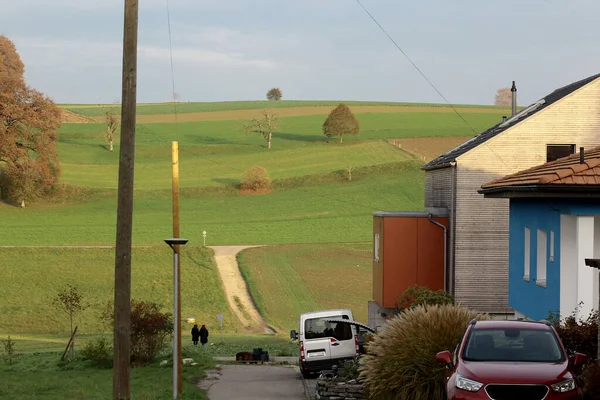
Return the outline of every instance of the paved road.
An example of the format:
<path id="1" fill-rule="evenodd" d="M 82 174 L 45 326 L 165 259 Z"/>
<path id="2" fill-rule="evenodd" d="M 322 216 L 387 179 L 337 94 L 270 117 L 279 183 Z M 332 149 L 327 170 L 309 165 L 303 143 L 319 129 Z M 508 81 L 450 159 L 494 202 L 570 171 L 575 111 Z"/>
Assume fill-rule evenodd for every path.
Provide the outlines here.
<path id="1" fill-rule="evenodd" d="M 279 399 L 300 400 L 306 399 L 303 381 L 299 372 L 297 366 L 238 365 L 222 365 L 218 379 L 209 379 L 202 382 L 200 386 L 208 390 L 208 396 L 210 400 L 275 400 Z"/>

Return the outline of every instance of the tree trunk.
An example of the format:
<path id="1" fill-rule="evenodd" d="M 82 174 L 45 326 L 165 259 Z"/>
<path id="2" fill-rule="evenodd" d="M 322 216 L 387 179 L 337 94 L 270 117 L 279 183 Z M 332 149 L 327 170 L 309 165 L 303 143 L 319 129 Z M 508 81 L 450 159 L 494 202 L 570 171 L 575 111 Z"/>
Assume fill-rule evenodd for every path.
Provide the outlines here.
<path id="1" fill-rule="evenodd" d="M 268 149 L 272 148 L 271 147 L 271 142 L 272 134 L 273 133 L 269 132 L 267 142 L 268 142 L 267 145 Z"/>
<path id="2" fill-rule="evenodd" d="M 113 141 L 111 141 L 113 140 L 109 141 L 109 149 L 112 153 L 113 151 Z"/>
<path id="3" fill-rule="evenodd" d="M 340 143 L 343 143 L 343 137 L 340 133 Z"/>
<path id="4" fill-rule="evenodd" d="M 22 200 L 21 203 L 20 207 L 23 208 L 25 208 L 25 200 Z"/>

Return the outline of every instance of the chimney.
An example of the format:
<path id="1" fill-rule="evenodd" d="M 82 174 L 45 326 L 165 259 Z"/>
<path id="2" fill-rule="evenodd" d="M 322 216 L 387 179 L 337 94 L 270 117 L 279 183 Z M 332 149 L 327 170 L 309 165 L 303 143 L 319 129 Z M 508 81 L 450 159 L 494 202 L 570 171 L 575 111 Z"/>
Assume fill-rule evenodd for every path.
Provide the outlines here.
<path id="1" fill-rule="evenodd" d="M 516 86 L 515 81 L 512 81 L 511 94 L 512 92 L 512 115 L 513 117 L 516 113 L 517 103 L 517 90 Z"/>
<path id="2" fill-rule="evenodd" d="M 585 160 L 584 147 L 580 147 L 580 164 L 584 164 L 585 162 Z"/>
<path id="3" fill-rule="evenodd" d="M 502 116 L 502 122 L 505 122 L 507 120 L 507 116 Z"/>

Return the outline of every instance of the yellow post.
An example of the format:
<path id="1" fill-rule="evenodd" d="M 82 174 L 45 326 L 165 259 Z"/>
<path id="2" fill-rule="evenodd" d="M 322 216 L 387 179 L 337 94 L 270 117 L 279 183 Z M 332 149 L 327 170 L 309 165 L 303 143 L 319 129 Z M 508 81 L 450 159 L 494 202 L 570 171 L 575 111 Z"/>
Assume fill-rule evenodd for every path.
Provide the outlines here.
<path id="1" fill-rule="evenodd" d="M 172 141 L 172 185 L 173 207 L 173 238 L 180 238 L 179 207 L 179 170 L 178 147 L 178 141 Z M 177 291 L 176 295 L 177 309 L 176 321 L 178 321 L 174 334 L 174 338 L 177 342 L 177 392 L 179 395 L 182 391 L 182 368 L 181 339 L 181 312 L 180 289 L 180 258 L 178 255 L 177 260 L 178 263 L 175 276 Z M 179 255 L 180 249 L 180 245 L 175 245 L 175 252 Z"/>

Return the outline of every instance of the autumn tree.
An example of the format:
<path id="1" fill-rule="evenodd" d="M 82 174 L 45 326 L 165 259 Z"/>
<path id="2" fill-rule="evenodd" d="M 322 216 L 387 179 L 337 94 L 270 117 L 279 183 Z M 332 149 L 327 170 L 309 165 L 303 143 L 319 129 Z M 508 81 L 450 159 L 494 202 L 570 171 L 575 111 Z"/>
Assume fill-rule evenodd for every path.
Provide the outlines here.
<path id="1" fill-rule="evenodd" d="M 282 91 L 278 88 L 272 88 L 267 92 L 266 97 L 268 100 L 272 100 L 276 101 L 281 100 L 282 96 Z"/>
<path id="2" fill-rule="evenodd" d="M 30 200 L 48 193 L 57 181 L 59 174 L 59 164 L 56 149 L 57 138 L 56 131 L 61 126 L 61 111 L 49 97 L 27 85 L 24 78 L 24 65 L 12 41 L 5 36 L 0 35 L 0 186 L 3 198 L 25 205 L 25 200 Z"/>
<path id="3" fill-rule="evenodd" d="M 498 89 L 495 98 L 494 104 L 500 106 L 510 106 L 512 103 L 512 96 L 511 89 L 507 87 L 506 88 L 502 88 Z"/>
<path id="4" fill-rule="evenodd" d="M 259 133 L 267 142 L 267 148 L 271 148 L 272 133 L 279 128 L 280 122 L 277 114 L 270 110 L 266 109 L 261 112 L 260 117 L 254 118 L 248 123 L 244 126 L 244 131 L 246 134 L 253 133 Z"/>
<path id="5" fill-rule="evenodd" d="M 360 131 L 360 126 L 358 121 L 353 114 L 348 106 L 341 102 L 337 107 L 332 110 L 323 125 L 323 132 L 328 137 L 340 136 L 340 143 L 343 143 L 343 135 L 355 135 Z"/>
<path id="6" fill-rule="evenodd" d="M 119 127 L 119 121 L 116 115 L 110 108 L 105 111 L 105 121 L 106 127 L 104 131 L 104 136 L 109 146 L 109 151 L 113 152 L 114 148 L 114 142 L 116 138 Z"/>

